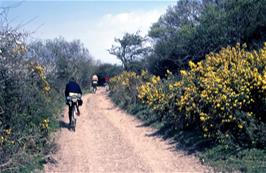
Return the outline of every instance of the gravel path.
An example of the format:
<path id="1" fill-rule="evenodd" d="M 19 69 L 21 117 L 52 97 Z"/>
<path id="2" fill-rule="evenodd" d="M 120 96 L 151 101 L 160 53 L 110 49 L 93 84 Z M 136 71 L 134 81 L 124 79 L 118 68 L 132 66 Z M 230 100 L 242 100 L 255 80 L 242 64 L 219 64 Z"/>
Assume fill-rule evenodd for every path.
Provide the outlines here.
<path id="1" fill-rule="evenodd" d="M 141 127 L 141 122 L 126 113 L 115 106 L 106 95 L 104 89 L 99 89 L 96 94 L 88 94 L 83 98 L 84 103 L 81 109 L 81 116 L 78 118 L 76 132 L 69 131 L 67 128 L 61 128 L 57 142 L 59 149 L 57 153 L 52 156 L 57 162 L 57 164 L 49 164 L 45 165 L 45 172 L 72 172 L 76 173 L 81 172 L 153 172 L 208 172 L 207 168 L 201 165 L 197 158 L 191 155 L 187 155 L 181 151 L 174 151 L 174 146 L 158 137 L 150 137 L 149 134 L 152 134 L 155 130 L 148 127 Z M 68 123 L 67 114 L 65 110 L 63 122 Z"/>

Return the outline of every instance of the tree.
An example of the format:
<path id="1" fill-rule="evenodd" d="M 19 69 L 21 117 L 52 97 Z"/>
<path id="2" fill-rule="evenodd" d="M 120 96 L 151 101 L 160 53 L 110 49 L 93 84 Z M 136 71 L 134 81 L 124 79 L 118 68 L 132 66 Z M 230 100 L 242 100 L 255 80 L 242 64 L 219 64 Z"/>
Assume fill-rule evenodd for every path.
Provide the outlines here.
<path id="1" fill-rule="evenodd" d="M 128 71 L 132 69 L 130 65 L 130 64 L 140 60 L 141 59 L 149 52 L 149 47 L 146 46 L 146 39 L 139 35 L 139 32 L 135 32 L 137 33 L 130 34 L 128 33 L 124 34 L 123 38 L 121 39 L 119 39 L 115 38 L 115 42 L 119 44 L 117 45 L 112 45 L 111 49 L 108 50 L 110 54 L 115 55 L 122 63 L 124 67 L 124 69 Z"/>
<path id="2" fill-rule="evenodd" d="M 266 40 L 266 1 L 254 0 L 241 0 L 237 1 L 225 0 L 180 0 L 174 7 L 170 7 L 164 15 L 150 28 L 149 35 L 153 41 L 153 50 L 151 54 L 147 59 L 149 66 L 149 70 L 164 77 L 165 70 L 168 69 L 178 72 L 182 68 L 188 68 L 187 64 L 189 60 L 198 61 L 204 59 L 205 55 L 211 52 L 218 52 L 223 47 L 235 45 L 237 43 L 247 43 L 249 49 L 257 49 L 261 47 Z"/>
<path id="3" fill-rule="evenodd" d="M 68 81 L 71 76 L 74 76 L 80 84 L 84 87 L 89 86 L 90 77 L 94 69 L 94 63 L 92 57 L 87 49 L 83 45 L 79 40 L 77 40 L 70 42 L 65 41 L 63 38 L 55 38 L 57 39 L 43 41 L 39 41 L 31 43 L 30 46 L 31 54 L 35 56 L 37 61 L 46 67 L 47 74 L 51 79 L 51 81 L 58 81 L 54 85 L 54 87 L 61 91 L 64 86 L 67 81 Z"/>
<path id="4" fill-rule="evenodd" d="M 153 51 L 152 55 L 148 57 L 149 71 L 157 74 L 163 77 L 167 69 L 176 72 L 186 63 L 186 58 L 189 54 L 188 46 L 195 33 L 195 29 L 198 24 L 199 26 L 199 19 L 203 10 L 201 2 L 197 0 L 179 0 L 175 6 L 169 7 L 165 14 L 159 18 L 158 22 L 152 25 L 150 29 L 149 34 L 153 41 Z"/>

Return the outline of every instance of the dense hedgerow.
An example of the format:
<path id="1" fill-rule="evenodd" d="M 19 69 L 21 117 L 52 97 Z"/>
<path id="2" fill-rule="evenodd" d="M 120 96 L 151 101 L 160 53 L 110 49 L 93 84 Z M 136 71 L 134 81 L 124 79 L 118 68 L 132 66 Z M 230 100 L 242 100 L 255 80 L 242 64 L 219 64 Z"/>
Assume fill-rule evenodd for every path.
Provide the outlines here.
<path id="1" fill-rule="evenodd" d="M 48 148 L 50 147 L 49 132 L 55 128 L 56 124 L 56 117 L 59 105 L 58 102 L 58 94 L 50 86 L 46 77 L 45 71 L 45 67 L 30 59 L 27 55 L 28 50 L 23 42 L 23 34 L 12 31 L 7 32 L 0 32 L 1 39 L 0 48 L 0 172 L 13 172 L 30 171 L 27 166 L 36 164 L 36 166 L 43 156 L 48 153 Z"/>
<path id="2" fill-rule="evenodd" d="M 53 148 L 54 144 L 51 139 L 50 134 L 59 126 L 58 121 L 58 116 L 64 104 L 64 86 L 71 76 L 74 76 L 84 90 L 85 87 L 89 87 L 89 83 L 90 77 L 93 71 L 94 64 L 88 50 L 78 41 L 67 42 L 62 38 L 51 40 L 34 42 L 27 44 L 25 40 L 28 35 L 8 27 L 9 25 L 0 22 L 0 116 L 0 172 L 30 172 L 35 169 L 40 168 L 45 161 L 45 158 Z"/>
<path id="3" fill-rule="evenodd" d="M 137 88 L 142 80 L 141 79 L 135 72 L 124 72 L 119 75 L 110 79 L 110 85 L 112 96 L 113 94 L 114 101 L 120 104 L 122 105 L 120 106 L 127 106 L 125 105 L 135 104 L 137 100 Z"/>
<path id="4" fill-rule="evenodd" d="M 78 41 L 67 42 L 63 38 L 45 41 L 33 42 L 27 45 L 24 40 L 27 36 L 10 28 L 1 27 L 0 32 L 0 127 L 0 172 L 30 172 L 35 169 L 41 168 L 46 159 L 45 158 L 54 147 L 50 134 L 58 128 L 58 116 L 64 104 L 64 90 L 65 85 L 71 76 L 74 76 L 83 89 L 88 88 L 90 77 L 93 73 L 94 65 L 88 50 Z"/>
<path id="5" fill-rule="evenodd" d="M 266 140 L 264 133 L 266 130 L 265 120 L 266 106 L 266 45 L 261 50 L 249 52 L 245 50 L 245 46 L 236 45 L 235 47 L 229 47 L 222 49 L 219 53 L 207 55 L 205 60 L 197 63 L 189 62 L 190 70 L 180 70 L 180 76 L 177 77 L 168 72 L 167 78 L 162 80 L 158 77 L 150 75 L 144 73 L 139 76 L 131 72 L 126 72 L 119 76 L 111 79 L 111 95 L 115 94 L 120 102 L 130 103 L 137 98 L 137 104 L 144 104 L 155 113 L 163 117 L 173 125 L 175 129 L 185 130 L 186 129 L 194 129 L 201 132 L 202 136 L 211 140 L 219 143 L 244 146 L 248 147 L 265 148 Z"/>

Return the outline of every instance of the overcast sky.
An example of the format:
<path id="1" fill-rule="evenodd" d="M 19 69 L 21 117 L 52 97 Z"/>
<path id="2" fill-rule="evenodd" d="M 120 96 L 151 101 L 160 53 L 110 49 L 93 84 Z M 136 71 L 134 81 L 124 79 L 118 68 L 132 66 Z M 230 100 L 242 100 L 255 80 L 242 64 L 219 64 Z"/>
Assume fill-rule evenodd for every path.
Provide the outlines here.
<path id="1" fill-rule="evenodd" d="M 78 39 L 82 41 L 87 49 L 88 48 L 93 57 L 107 63 L 119 63 L 115 56 L 109 54 L 107 50 L 114 44 L 114 38 L 121 38 L 125 32 L 133 33 L 140 30 L 142 35 L 146 35 L 152 23 L 156 22 L 161 15 L 165 13 L 168 6 L 176 3 L 175 1 L 169 0 L 154 1 L 149 0 L 143 1 L 137 0 L 133 1 L 121 0 L 89 1 L 91 0 L 75 1 L 66 0 L 52 1 L 36 1 L 24 1 L 16 7 L 9 10 L 9 21 L 14 25 L 26 23 L 23 27 L 24 30 L 29 31 L 35 31 L 30 37 L 44 39 L 52 39 L 61 36 L 70 41 L 74 39 Z M 11 5 L 16 6 L 15 1 L 4 1 L 0 0 L 0 5 L 3 6 Z"/>

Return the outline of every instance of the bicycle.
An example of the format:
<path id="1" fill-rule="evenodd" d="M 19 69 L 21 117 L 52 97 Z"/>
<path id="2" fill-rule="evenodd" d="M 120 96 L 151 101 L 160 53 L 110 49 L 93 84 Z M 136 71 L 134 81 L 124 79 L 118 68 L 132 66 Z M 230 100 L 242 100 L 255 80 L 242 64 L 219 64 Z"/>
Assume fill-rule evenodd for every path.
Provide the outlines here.
<path id="1" fill-rule="evenodd" d="M 98 82 L 97 81 L 93 81 L 92 84 L 92 90 L 94 94 L 95 94 L 97 90 L 97 86 Z"/>
<path id="2" fill-rule="evenodd" d="M 69 110 L 71 113 L 70 122 L 70 126 L 69 128 L 71 129 L 75 132 L 77 120 L 78 110 L 78 106 L 82 104 L 81 95 L 82 94 L 76 93 L 71 93 L 70 91 L 68 98 L 67 96 L 67 101 L 69 106 Z"/>

